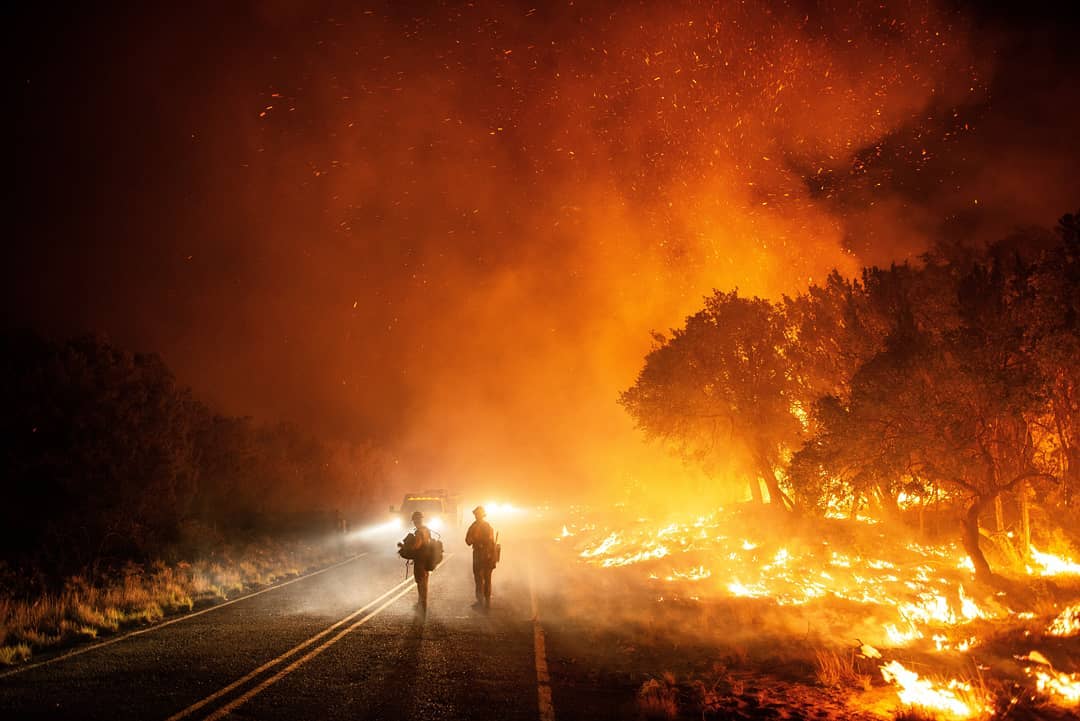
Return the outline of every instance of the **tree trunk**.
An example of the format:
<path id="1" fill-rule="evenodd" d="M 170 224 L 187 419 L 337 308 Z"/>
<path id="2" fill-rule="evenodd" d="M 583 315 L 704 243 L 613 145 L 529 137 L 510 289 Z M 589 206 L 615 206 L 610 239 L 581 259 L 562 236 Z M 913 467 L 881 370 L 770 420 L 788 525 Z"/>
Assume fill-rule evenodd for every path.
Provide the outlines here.
<path id="1" fill-rule="evenodd" d="M 770 504 L 774 505 L 783 510 L 787 510 L 793 507 L 793 503 L 784 493 L 780 487 L 774 471 L 771 465 L 767 462 L 761 462 L 761 473 L 770 497 Z"/>
<path id="2" fill-rule="evenodd" d="M 1002 499 L 1001 499 L 1000 495 L 994 498 L 995 520 L 996 526 L 996 530 L 999 534 L 1005 532 L 1005 527 L 1003 507 Z"/>
<path id="3" fill-rule="evenodd" d="M 876 494 L 883 512 L 893 519 L 900 519 L 902 515 L 896 496 L 890 493 L 881 483 L 875 485 Z"/>
<path id="4" fill-rule="evenodd" d="M 1030 514 L 1030 503 L 1032 492 L 1029 484 L 1026 482 L 1022 484 L 1019 493 L 1019 497 L 1021 520 L 1021 557 L 1024 559 L 1030 559 L 1031 537 Z"/>
<path id="5" fill-rule="evenodd" d="M 748 478 L 748 482 L 753 502 L 758 505 L 763 505 L 764 502 L 761 490 L 761 484 L 759 478 L 755 475 L 751 474 Z"/>
<path id="6" fill-rule="evenodd" d="M 979 517 L 985 506 L 991 499 L 978 497 L 973 502 L 966 512 L 963 518 L 963 533 L 962 537 L 963 545 L 973 563 L 977 582 L 988 582 L 994 579 L 994 575 L 988 562 L 982 552 L 979 543 L 980 538 L 979 529 Z"/>

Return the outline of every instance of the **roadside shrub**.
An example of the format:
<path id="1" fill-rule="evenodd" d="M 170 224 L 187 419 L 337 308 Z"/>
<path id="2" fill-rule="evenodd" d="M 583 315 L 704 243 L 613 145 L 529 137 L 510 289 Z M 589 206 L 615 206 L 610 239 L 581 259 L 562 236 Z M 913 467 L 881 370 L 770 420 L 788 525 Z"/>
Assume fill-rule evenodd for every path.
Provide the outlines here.
<path id="1" fill-rule="evenodd" d="M 674 675 L 668 672 L 659 679 L 650 679 L 643 684 L 637 695 L 638 708 L 642 718 L 648 721 L 662 721 L 676 719 L 678 715 L 678 690 Z"/>
<path id="2" fill-rule="evenodd" d="M 22 662 L 30 658 L 30 647 L 25 644 L 16 644 L 18 645 L 0 647 L 0 665 L 11 666 Z"/>
<path id="3" fill-rule="evenodd" d="M 197 602 L 215 602 L 254 586 L 264 586 L 315 567 L 324 566 L 340 557 L 335 549 L 307 546 L 286 547 L 267 542 L 221 552 L 218 559 L 168 565 L 160 561 L 147 565 L 129 564 L 117 575 L 103 575 L 93 582 L 83 574 L 66 579 L 61 592 L 26 598 L 0 597 L 0 663 L 13 664 L 26 660 L 34 650 L 97 637 L 104 633 L 117 632 L 125 626 L 156 623 L 170 613 L 191 611 Z"/>

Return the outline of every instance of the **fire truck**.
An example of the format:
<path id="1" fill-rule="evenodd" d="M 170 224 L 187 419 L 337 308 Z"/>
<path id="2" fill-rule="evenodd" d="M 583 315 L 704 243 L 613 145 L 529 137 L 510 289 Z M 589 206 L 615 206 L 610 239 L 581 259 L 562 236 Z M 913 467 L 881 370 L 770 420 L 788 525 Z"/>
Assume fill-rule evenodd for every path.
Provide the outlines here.
<path id="1" fill-rule="evenodd" d="M 437 531 L 444 528 L 459 527 L 461 522 L 460 496 L 450 493 L 445 489 L 430 489 L 419 493 L 406 493 L 399 508 L 390 507 L 390 512 L 399 516 L 402 521 L 403 528 L 411 526 L 411 518 L 413 513 L 417 511 L 423 513 L 426 525 Z"/>

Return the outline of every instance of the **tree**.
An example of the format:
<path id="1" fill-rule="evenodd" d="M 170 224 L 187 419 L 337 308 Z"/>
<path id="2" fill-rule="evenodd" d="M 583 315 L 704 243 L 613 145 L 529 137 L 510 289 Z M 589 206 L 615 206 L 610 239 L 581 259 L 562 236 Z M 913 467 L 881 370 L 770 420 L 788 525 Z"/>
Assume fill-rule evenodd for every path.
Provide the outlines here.
<path id="1" fill-rule="evenodd" d="M 151 554 L 173 539 L 194 495 L 197 472 L 193 420 L 200 407 L 156 355 L 126 353 L 103 338 L 88 336 L 57 344 L 26 334 L 7 334 L 0 341 L 4 366 L 0 374 L 0 398 L 4 404 L 2 470 L 8 485 L 2 523 L 12 533 L 6 548 L 9 553 L 45 556 L 48 567 L 74 570 L 88 563 L 113 557 Z"/>
<path id="2" fill-rule="evenodd" d="M 620 402 L 649 437 L 669 441 L 683 456 L 694 460 L 707 469 L 723 463 L 726 456 L 735 455 L 747 458 L 754 478 L 749 485 L 754 499 L 761 499 L 758 477 L 765 482 L 772 503 L 792 508 L 792 500 L 781 489 L 777 473 L 786 454 L 799 442 L 803 430 L 793 406 L 796 388 L 785 353 L 786 340 L 783 320 L 770 303 L 759 298 L 741 298 L 736 291 L 725 293 L 717 291 L 707 299 L 703 310 L 687 318 L 685 328 L 674 330 L 670 338 L 659 335 L 634 386 L 620 395 Z"/>
<path id="3" fill-rule="evenodd" d="M 1024 325 L 1039 371 L 1049 384 L 1047 411 L 1034 422 L 1035 444 L 1045 463 L 1060 480 L 1060 496 L 1065 507 L 1072 507 L 1080 490 L 1080 363 L 1076 362 L 1080 355 L 1080 211 L 1061 217 L 1057 230 L 1057 243 L 1043 252 L 1033 266 L 1030 281 L 1031 293 L 1024 297 Z"/>
<path id="4" fill-rule="evenodd" d="M 813 478 L 813 472 L 862 480 L 855 488 L 864 492 L 872 486 L 882 493 L 892 493 L 905 476 L 924 478 L 963 498 L 962 541 L 981 580 L 993 575 L 979 544 L 979 516 L 1000 494 L 1012 492 L 1030 479 L 1049 476 L 1035 452 L 1029 422 L 1046 406 L 1045 379 L 1033 359 L 1032 345 L 1025 331 L 1022 299 L 1029 296 L 1029 270 L 1019 261 L 1008 267 L 997 260 L 973 265 L 963 274 L 929 263 L 925 269 L 899 267 L 872 273 L 871 302 L 894 307 L 894 321 L 882 351 L 859 367 L 852 379 L 850 400 L 819 405 L 819 429 L 796 458 L 797 479 Z M 928 288 L 938 290 L 949 287 L 951 296 L 927 295 Z"/>

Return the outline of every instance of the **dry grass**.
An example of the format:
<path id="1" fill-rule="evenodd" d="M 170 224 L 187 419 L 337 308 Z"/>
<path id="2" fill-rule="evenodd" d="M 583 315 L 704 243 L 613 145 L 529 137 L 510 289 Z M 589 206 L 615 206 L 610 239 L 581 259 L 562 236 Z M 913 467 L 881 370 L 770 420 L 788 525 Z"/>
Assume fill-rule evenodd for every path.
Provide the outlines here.
<path id="1" fill-rule="evenodd" d="M 932 711 L 916 707 L 908 707 L 897 712 L 893 717 L 894 721 L 940 721 L 940 717 Z"/>
<path id="2" fill-rule="evenodd" d="M 130 626 L 152 624 L 171 614 L 190 611 L 197 605 L 225 600 L 249 587 L 265 586 L 308 569 L 324 565 L 334 559 L 331 552 L 321 548 L 303 547 L 286 548 L 265 543 L 225 552 L 214 558 L 171 566 L 158 562 L 144 566 L 131 564 L 114 576 L 93 580 L 79 576 L 69 579 L 60 593 L 29 599 L 0 598 L 0 666 L 25 662 L 34 651 L 90 639 Z"/>
<path id="3" fill-rule="evenodd" d="M 24 644 L 16 644 L 18 645 L 0 647 L 0 665 L 14 665 L 29 659 L 31 653 L 29 645 Z"/>
<path id="4" fill-rule="evenodd" d="M 819 649 L 815 651 L 816 665 L 816 677 L 819 683 L 826 688 L 857 687 L 865 690 L 869 689 L 871 682 L 871 676 L 860 672 L 856 664 L 855 655 L 850 651 L 841 652 L 825 649 Z"/>
<path id="5" fill-rule="evenodd" d="M 669 721 L 678 717 L 678 687 L 674 675 L 668 672 L 663 674 L 660 679 L 648 679 L 638 691 L 637 698 L 639 712 L 642 718 L 648 721 Z"/>

